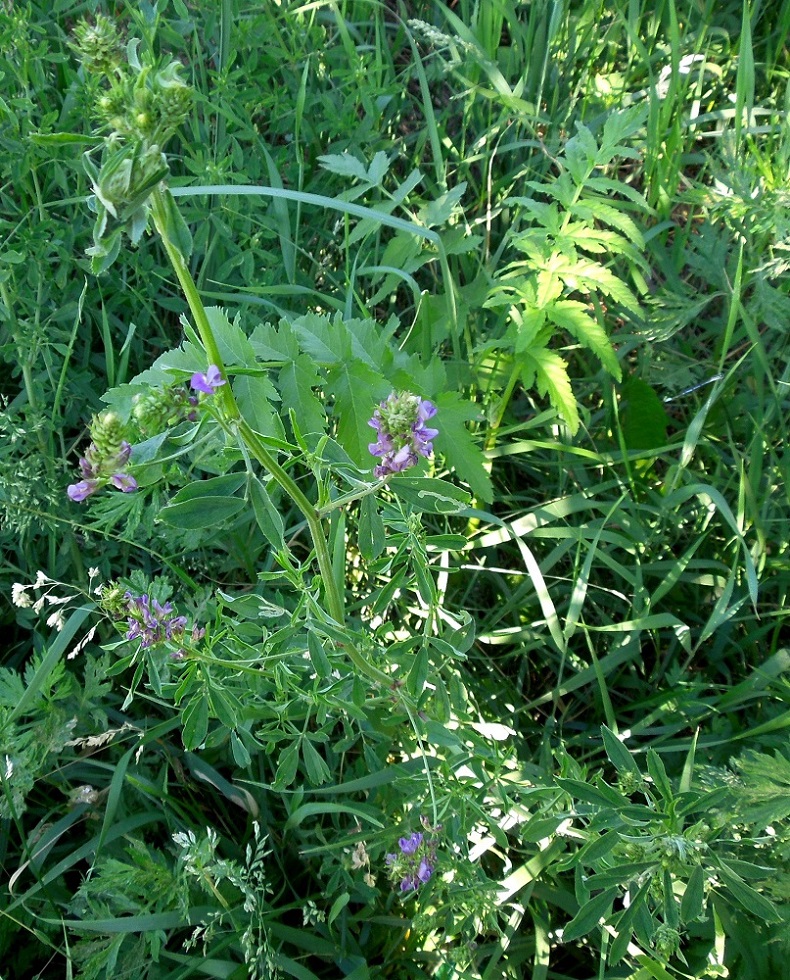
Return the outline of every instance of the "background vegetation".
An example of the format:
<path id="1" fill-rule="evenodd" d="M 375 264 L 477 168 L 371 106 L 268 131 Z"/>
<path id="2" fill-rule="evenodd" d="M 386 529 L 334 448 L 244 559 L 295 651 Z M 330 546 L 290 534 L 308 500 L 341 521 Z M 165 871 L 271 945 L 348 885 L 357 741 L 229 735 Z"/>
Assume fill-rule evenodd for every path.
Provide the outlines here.
<path id="1" fill-rule="evenodd" d="M 787 977 L 790 948 L 790 683 L 784 604 L 790 580 L 786 444 L 790 374 L 787 355 L 790 3 L 578 0 L 264 3 L 235 0 L 114 4 L 28 1 L 0 8 L 0 596 L 0 861 L 0 976 L 18 977 L 634 978 Z M 417 517 L 407 488 L 333 518 L 331 540 L 360 645 L 374 628 L 415 706 L 351 670 L 325 621 L 297 652 L 287 625 L 306 615 L 304 578 L 282 576 L 277 540 L 308 569 L 311 555 L 299 513 L 285 494 L 234 498 L 223 519 L 192 526 L 164 506 L 195 483 L 244 471 L 243 460 L 209 439 L 204 455 L 166 467 L 142 494 L 109 494 L 81 506 L 65 497 L 92 416 L 162 378 L 148 369 L 183 341 L 186 306 L 159 238 L 146 234 L 97 277 L 87 256 L 94 224 L 82 154 L 103 145 L 92 107 L 97 87 L 72 47 L 74 26 L 103 12 L 156 57 L 176 57 L 196 99 L 168 151 L 170 185 L 193 238 L 190 268 L 206 306 L 221 305 L 257 345 L 249 372 L 280 337 L 295 372 L 315 370 L 315 405 L 277 373 L 255 425 L 287 445 L 327 424 L 344 478 L 363 479 L 365 422 L 390 387 L 414 387 L 439 405 L 433 476 L 470 492 Z M 144 663 L 98 602 L 99 584 L 175 602 L 216 643 L 205 661 Z M 418 831 L 434 843 L 432 879 L 403 895 L 385 858 Z M 309 451 L 292 469 L 306 486 Z"/>

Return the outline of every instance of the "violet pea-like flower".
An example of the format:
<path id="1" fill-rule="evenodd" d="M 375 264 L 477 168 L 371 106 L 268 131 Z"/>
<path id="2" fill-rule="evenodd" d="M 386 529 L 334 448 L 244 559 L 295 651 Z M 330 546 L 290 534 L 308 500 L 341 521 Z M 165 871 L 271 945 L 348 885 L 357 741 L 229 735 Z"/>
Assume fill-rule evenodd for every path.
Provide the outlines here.
<path id="1" fill-rule="evenodd" d="M 377 432 L 377 442 L 369 444 L 369 451 L 381 460 L 374 470 L 375 477 L 382 479 L 394 473 L 399 473 L 418 463 L 419 456 L 428 457 L 433 453 L 433 439 L 439 434 L 437 429 L 430 427 L 426 424 L 437 412 L 436 406 L 431 402 L 409 392 L 393 393 L 387 399 L 379 404 L 368 424 Z"/>
<path id="2" fill-rule="evenodd" d="M 75 502 L 82 502 L 95 493 L 99 486 L 99 481 L 94 479 L 87 479 L 68 486 L 67 490 L 67 494 L 70 499 Z"/>
<path id="3" fill-rule="evenodd" d="M 212 364 L 208 368 L 205 374 L 198 372 L 194 373 L 190 381 L 190 385 L 192 389 L 209 395 L 213 394 L 215 390 L 226 383 L 225 379 L 221 375 L 219 368 Z"/>
<path id="4" fill-rule="evenodd" d="M 410 855 L 415 853 L 420 846 L 423 840 L 423 834 L 419 832 L 414 832 L 408 837 L 399 839 L 399 846 L 402 854 Z"/>
<path id="5" fill-rule="evenodd" d="M 138 484 L 134 477 L 129 474 L 123 473 L 115 473 L 110 478 L 110 482 L 115 488 L 120 490 L 125 493 L 133 492 L 138 489 Z"/>

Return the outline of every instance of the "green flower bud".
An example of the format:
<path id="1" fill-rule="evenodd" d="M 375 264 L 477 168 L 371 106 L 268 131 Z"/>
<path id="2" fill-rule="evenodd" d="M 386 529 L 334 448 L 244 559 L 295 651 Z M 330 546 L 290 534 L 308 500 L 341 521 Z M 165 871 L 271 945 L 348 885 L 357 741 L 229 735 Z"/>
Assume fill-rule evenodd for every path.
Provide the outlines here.
<path id="1" fill-rule="evenodd" d="M 79 55 L 86 71 L 109 75 L 120 66 L 123 52 L 122 40 L 113 22 L 103 14 L 97 14 L 94 25 L 82 20 L 73 31 L 74 41 L 72 45 Z"/>
<path id="2" fill-rule="evenodd" d="M 120 617 L 125 614 L 127 607 L 127 602 L 125 598 L 125 591 L 117 583 L 109 583 L 101 585 L 101 591 L 99 597 L 99 605 L 102 609 L 115 617 Z"/>
<path id="3" fill-rule="evenodd" d="M 675 929 L 665 924 L 661 924 L 656 931 L 653 939 L 657 953 L 664 961 L 668 960 L 677 953 L 680 946 L 680 933 Z"/>
<path id="4" fill-rule="evenodd" d="M 125 440 L 125 427 L 117 414 L 108 410 L 93 418 L 90 428 L 91 441 L 96 448 L 97 455 L 101 459 L 106 459 L 116 457 L 120 454 Z"/>
<path id="5" fill-rule="evenodd" d="M 182 125 L 189 114 L 193 101 L 193 91 L 189 86 L 178 84 L 167 88 L 161 93 L 159 108 L 162 124 L 168 132 L 172 132 Z"/>
<path id="6" fill-rule="evenodd" d="M 135 396 L 133 402 L 132 415 L 144 434 L 158 433 L 189 418 L 196 407 L 196 399 L 189 396 L 184 388 L 153 389 Z"/>

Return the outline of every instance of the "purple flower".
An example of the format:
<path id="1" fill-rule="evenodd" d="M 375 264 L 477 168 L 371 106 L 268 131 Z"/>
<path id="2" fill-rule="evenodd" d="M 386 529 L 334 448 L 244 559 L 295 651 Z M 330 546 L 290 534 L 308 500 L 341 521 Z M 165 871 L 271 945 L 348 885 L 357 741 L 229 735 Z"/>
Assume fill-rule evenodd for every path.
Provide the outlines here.
<path id="1" fill-rule="evenodd" d="M 128 591 L 125 595 L 128 615 L 126 638 L 130 640 L 139 639 L 141 648 L 148 648 L 159 644 L 166 640 L 180 641 L 184 633 L 187 622 L 186 616 L 173 616 L 174 608 L 170 602 L 162 604 L 155 599 L 151 600 L 147 593 L 137 597 Z"/>
<path id="2" fill-rule="evenodd" d="M 425 884 L 429 881 L 433 873 L 433 868 L 424 857 L 420 862 L 420 864 L 417 873 L 417 877 L 421 883 Z"/>
<path id="3" fill-rule="evenodd" d="M 131 492 L 138 489 L 138 485 L 135 479 L 131 475 L 124 473 L 115 473 L 110 478 L 110 483 L 118 489 L 125 493 Z"/>
<path id="4" fill-rule="evenodd" d="M 213 394 L 216 389 L 227 382 L 222 377 L 219 368 L 212 364 L 208 368 L 205 374 L 197 372 L 193 374 L 190 383 L 191 388 L 195 390 L 209 395 Z"/>
<path id="5" fill-rule="evenodd" d="M 429 457 L 433 451 L 432 441 L 438 434 L 438 430 L 427 426 L 426 422 L 437 413 L 436 407 L 429 401 L 407 392 L 393 393 L 378 406 L 368 424 L 378 433 L 377 442 L 369 444 L 370 452 L 382 460 L 374 469 L 374 474 L 379 480 L 391 474 L 401 472 L 417 463 L 419 455 Z"/>
<path id="6" fill-rule="evenodd" d="M 414 832 L 407 838 L 399 838 L 399 844 L 402 854 L 407 855 L 411 855 L 415 853 L 420 846 L 423 840 L 423 834 L 419 832 Z"/>
<path id="7" fill-rule="evenodd" d="M 78 462 L 78 463 L 82 476 L 88 479 L 94 478 L 96 475 L 96 469 L 94 464 L 86 457 L 81 457 Z M 91 446 L 95 450 L 95 447 Z"/>
<path id="8" fill-rule="evenodd" d="M 132 446 L 127 440 L 121 440 L 114 445 L 100 450 L 95 442 L 91 442 L 83 457 L 80 457 L 78 462 L 80 473 L 83 478 L 80 482 L 70 485 L 67 489 L 67 494 L 73 502 L 82 502 L 98 490 L 110 484 L 125 493 L 129 493 L 138 489 L 138 484 L 134 477 L 124 471 L 126 465 L 131 458 Z"/>
<path id="9" fill-rule="evenodd" d="M 99 481 L 92 479 L 87 479 L 71 485 L 67 489 L 67 494 L 70 499 L 75 502 L 82 502 L 94 493 L 99 488 Z"/>
<path id="10" fill-rule="evenodd" d="M 436 854 L 438 843 L 436 832 L 440 827 L 432 827 L 426 819 L 421 820 L 426 832 L 413 832 L 409 836 L 401 837 L 398 842 L 399 852 L 385 855 L 385 859 L 390 880 L 397 882 L 400 893 L 415 892 L 423 885 L 427 884 L 433 877 L 437 861 Z"/>

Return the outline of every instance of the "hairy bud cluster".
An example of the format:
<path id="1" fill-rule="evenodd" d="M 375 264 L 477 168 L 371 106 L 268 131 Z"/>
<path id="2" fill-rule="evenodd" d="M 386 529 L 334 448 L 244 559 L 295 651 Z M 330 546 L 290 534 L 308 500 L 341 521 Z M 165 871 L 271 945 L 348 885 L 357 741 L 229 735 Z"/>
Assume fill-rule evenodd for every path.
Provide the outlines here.
<path id="1" fill-rule="evenodd" d="M 79 460 L 79 467 L 82 480 L 67 487 L 67 494 L 73 502 L 82 502 L 105 486 L 110 485 L 126 493 L 136 490 L 138 485 L 134 477 L 127 472 L 132 446 L 125 438 L 125 427 L 118 416 L 113 412 L 106 412 L 93 418 L 90 430 L 91 442 L 84 454 Z"/>

